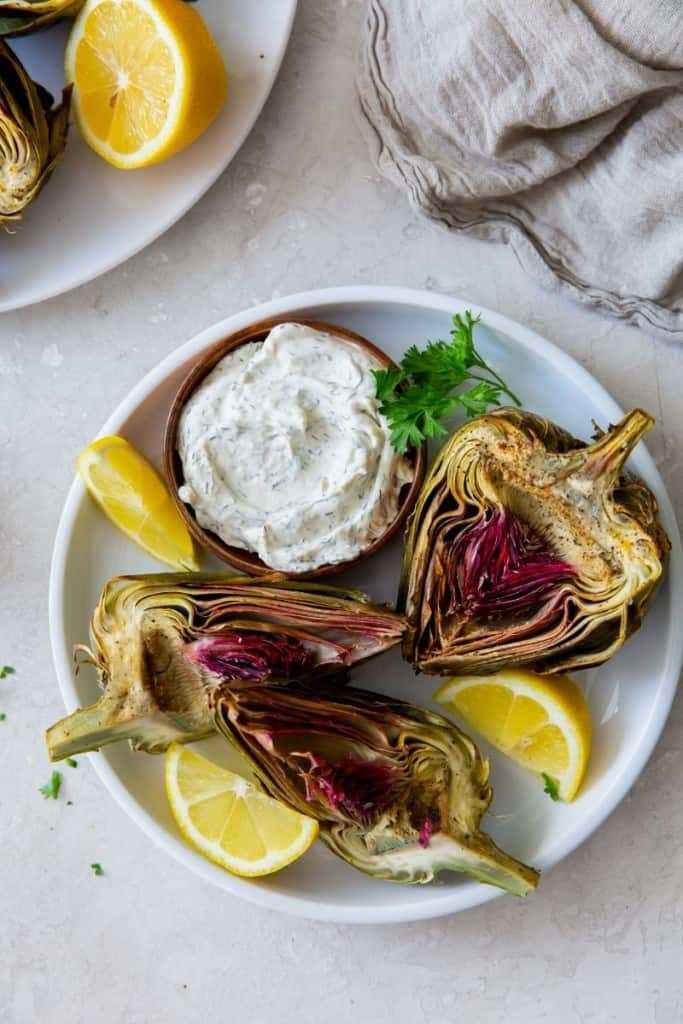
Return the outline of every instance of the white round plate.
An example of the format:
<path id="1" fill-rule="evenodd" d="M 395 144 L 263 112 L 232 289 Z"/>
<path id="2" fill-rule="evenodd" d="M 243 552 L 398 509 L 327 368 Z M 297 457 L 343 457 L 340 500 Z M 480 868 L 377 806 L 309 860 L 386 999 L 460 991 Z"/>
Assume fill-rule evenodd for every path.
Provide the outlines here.
<path id="1" fill-rule="evenodd" d="M 207 132 L 185 151 L 158 166 L 134 171 L 117 171 L 92 152 L 81 139 L 76 125 L 72 123 L 65 155 L 45 189 L 4 242 L 0 280 L 0 312 L 28 305 L 70 290 L 117 266 L 161 235 L 197 202 L 232 160 L 254 124 L 272 88 L 287 45 L 298 0 L 199 0 L 196 6 L 209 25 L 221 49 L 229 73 L 228 99 L 220 116 Z M 58 97 L 64 84 L 63 54 L 71 23 L 66 20 L 45 31 L 9 42 L 32 76 Z"/>
<path id="2" fill-rule="evenodd" d="M 545 871 L 582 843 L 619 803 L 644 767 L 669 712 L 682 660 L 683 635 L 674 617 L 683 602 L 681 543 L 671 505 L 653 460 L 641 444 L 630 465 L 655 490 L 673 547 L 668 573 L 645 624 L 620 655 L 582 679 L 592 709 L 595 736 L 588 777 L 580 796 L 571 806 L 551 802 L 536 779 L 490 749 L 495 798 L 483 825 L 504 849 Z M 165 415 L 180 380 L 202 350 L 224 336 L 259 320 L 285 314 L 328 320 L 361 333 L 398 360 L 409 344 L 447 336 L 452 313 L 471 307 L 483 315 L 477 343 L 529 409 L 551 418 L 581 438 L 591 435 L 593 420 L 605 425 L 620 418 L 622 412 L 602 387 L 577 363 L 546 340 L 505 317 L 451 297 L 396 288 L 352 287 L 312 292 L 270 302 L 220 322 L 175 351 L 137 385 L 103 427 L 103 433 L 121 433 L 159 463 Z M 106 787 L 155 843 L 214 885 L 270 908 L 324 920 L 371 923 L 406 921 L 453 913 L 494 898 L 498 891 L 453 873 L 428 886 L 402 886 L 368 878 L 334 857 L 322 844 L 316 844 L 300 861 L 266 880 L 242 880 L 209 863 L 184 843 L 173 824 L 164 793 L 161 758 L 133 752 L 121 743 L 89 756 Z M 74 678 L 71 653 L 74 643 L 87 639 L 89 618 L 105 580 L 123 572 L 158 571 L 160 567 L 110 525 L 76 480 L 69 494 L 56 537 L 50 585 L 50 631 L 59 682 L 68 711 L 94 701 L 99 693 L 93 671 L 86 669 Z M 355 677 L 358 684 L 428 705 L 438 680 L 415 676 L 395 650 L 361 667 Z M 395 598 L 400 558 L 399 539 L 361 567 L 340 577 L 383 601 Z M 235 765 L 235 755 L 216 737 L 200 745 L 207 755 Z M 529 898 L 543 900 L 543 879 L 538 892 Z"/>

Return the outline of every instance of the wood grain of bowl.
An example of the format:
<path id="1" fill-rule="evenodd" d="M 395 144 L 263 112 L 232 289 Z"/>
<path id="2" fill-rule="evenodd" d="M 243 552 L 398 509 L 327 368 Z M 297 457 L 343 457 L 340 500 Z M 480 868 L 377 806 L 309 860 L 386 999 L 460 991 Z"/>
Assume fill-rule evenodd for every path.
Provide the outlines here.
<path id="1" fill-rule="evenodd" d="M 246 343 L 264 341 L 272 328 L 281 323 L 293 322 L 323 331 L 349 344 L 357 346 L 373 355 L 382 366 L 389 367 L 396 365 L 381 349 L 365 338 L 340 326 L 321 321 L 284 316 L 276 319 L 260 321 L 229 336 L 207 349 L 201 356 L 183 381 L 172 402 L 165 428 L 163 458 L 164 473 L 175 504 L 195 541 L 223 561 L 242 571 L 252 575 L 263 575 L 276 571 L 263 562 L 257 554 L 225 543 L 215 533 L 200 526 L 191 507 L 180 499 L 179 490 L 184 482 L 183 467 L 177 449 L 176 441 L 181 412 L 193 393 L 224 356 Z M 339 573 L 353 567 L 377 552 L 401 529 L 414 506 L 424 479 L 427 454 L 425 444 L 418 449 L 408 449 L 407 456 L 412 463 L 414 471 L 413 479 L 402 488 L 399 497 L 399 512 L 383 533 L 352 559 L 341 562 L 327 564 L 307 572 L 281 574 L 289 578 L 308 579 Z"/>

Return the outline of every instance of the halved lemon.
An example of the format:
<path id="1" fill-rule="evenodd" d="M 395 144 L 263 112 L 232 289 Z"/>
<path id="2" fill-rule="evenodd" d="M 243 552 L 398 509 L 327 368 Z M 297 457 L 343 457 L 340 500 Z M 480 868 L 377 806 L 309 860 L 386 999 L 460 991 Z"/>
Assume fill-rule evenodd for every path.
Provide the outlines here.
<path id="1" fill-rule="evenodd" d="M 542 676 L 519 669 L 512 669 L 489 676 L 460 676 L 445 682 L 434 694 L 435 700 L 463 720 L 466 724 L 494 746 L 523 766 L 545 778 L 546 791 L 568 802 L 576 796 L 585 775 L 591 748 L 592 726 L 589 708 L 581 689 L 566 676 Z"/>
<path id="2" fill-rule="evenodd" d="M 241 776 L 223 768 L 176 742 L 166 752 L 165 771 L 166 791 L 173 815 L 183 836 L 202 853 L 211 860 L 234 874 L 247 877 L 267 875 L 279 870 L 300 857 L 319 835 L 318 821 L 302 815 L 263 793 L 258 787 Z"/>
<path id="3" fill-rule="evenodd" d="M 124 437 L 108 436 L 96 440 L 81 452 L 77 459 L 78 470 L 89 492 L 113 523 L 148 553 L 178 570 L 195 571 L 199 568 L 192 539 L 174 504 L 168 489 L 154 467 Z"/>
<path id="4" fill-rule="evenodd" d="M 225 101 L 227 81 L 222 55 L 195 5 L 179 0 L 87 0 L 73 26 L 66 49 L 65 66 L 66 82 L 74 82 L 74 109 L 84 140 L 103 158 L 120 169 L 140 168 L 164 160 L 193 142 L 214 121 Z"/>

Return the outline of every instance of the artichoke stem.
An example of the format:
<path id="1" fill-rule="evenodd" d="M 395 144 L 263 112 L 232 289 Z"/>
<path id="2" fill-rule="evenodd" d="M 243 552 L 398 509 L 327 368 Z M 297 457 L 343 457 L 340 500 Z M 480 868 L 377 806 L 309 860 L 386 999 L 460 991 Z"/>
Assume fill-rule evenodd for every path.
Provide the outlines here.
<path id="1" fill-rule="evenodd" d="M 440 831 L 432 836 L 426 846 L 416 843 L 396 846 L 380 853 L 368 853 L 360 844 L 350 849 L 342 843 L 334 829 L 322 828 L 321 837 L 325 843 L 350 863 L 371 875 L 402 883 L 429 882 L 442 870 L 464 873 L 482 883 L 492 885 L 517 896 L 525 896 L 538 886 L 539 876 L 538 872 L 507 854 L 496 846 L 487 834 L 478 831 L 467 836 Z"/>
<path id="2" fill-rule="evenodd" d="M 447 870 L 463 871 L 483 883 L 493 885 L 517 896 L 525 896 L 537 887 L 539 880 L 538 872 L 505 853 L 484 833 L 479 832 L 467 841 L 451 836 L 440 835 L 441 845 L 438 858 L 444 857 L 440 866 Z"/>
<path id="3" fill-rule="evenodd" d="M 151 753 L 163 752 L 173 740 L 186 741 L 200 738 L 208 733 L 206 729 L 191 730 L 176 723 L 168 716 L 160 712 L 126 713 L 120 704 L 107 698 L 106 694 L 100 701 L 83 709 L 79 709 L 56 723 L 46 731 L 46 742 L 50 761 L 58 761 L 70 756 L 98 749 L 113 742 L 128 739 L 136 749 L 143 749 Z"/>
<path id="4" fill-rule="evenodd" d="M 635 409 L 586 449 L 583 455 L 584 464 L 583 475 L 594 481 L 599 481 L 603 488 L 610 489 L 621 472 L 626 461 L 633 450 L 645 434 L 649 432 L 654 424 L 653 418 L 642 409 Z"/>
<path id="5" fill-rule="evenodd" d="M 96 703 L 76 711 L 52 725 L 46 732 L 46 742 L 50 761 L 57 761 L 73 755 L 97 748 L 118 738 L 119 733 L 126 734 L 130 728 L 130 721 L 117 721 L 116 708 L 111 703 L 101 700 Z"/>

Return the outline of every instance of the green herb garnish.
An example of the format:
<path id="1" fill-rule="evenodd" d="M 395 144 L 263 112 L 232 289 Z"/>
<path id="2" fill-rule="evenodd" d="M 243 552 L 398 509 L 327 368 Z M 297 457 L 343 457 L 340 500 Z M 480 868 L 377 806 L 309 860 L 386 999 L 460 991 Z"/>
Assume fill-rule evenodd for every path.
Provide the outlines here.
<path id="1" fill-rule="evenodd" d="M 5 665 L 0 668 L 0 679 L 3 679 L 13 674 L 16 672 L 15 668 L 9 665 Z"/>
<path id="2" fill-rule="evenodd" d="M 102 867 L 100 863 L 94 862 L 90 866 L 95 876 L 103 876 L 104 872 Z"/>
<path id="3" fill-rule="evenodd" d="M 49 782 L 42 786 L 39 790 L 46 799 L 50 798 L 55 800 L 58 798 L 62 781 L 62 774 L 58 771 L 53 771 L 50 778 Z"/>
<path id="4" fill-rule="evenodd" d="M 73 768 L 77 767 L 78 763 L 75 759 L 70 757 L 66 757 L 64 760 L 67 765 Z"/>
<path id="5" fill-rule="evenodd" d="M 545 773 L 541 773 L 544 781 L 544 792 L 554 801 L 560 801 L 559 787 L 557 781 L 549 775 Z"/>
<path id="6" fill-rule="evenodd" d="M 474 328 L 480 319 L 467 310 L 464 315 L 454 314 L 450 342 L 441 341 L 429 342 L 422 351 L 414 345 L 408 349 L 398 369 L 373 370 L 380 410 L 390 425 L 392 446 L 401 453 L 409 446 L 419 446 L 424 440 L 448 433 L 440 422 L 460 407 L 469 416 L 481 415 L 492 405 L 499 406 L 504 395 L 519 406 L 520 402 L 497 373 L 484 361 L 475 348 L 473 337 Z M 457 390 L 470 381 L 475 383 L 465 390 Z"/>
<path id="7" fill-rule="evenodd" d="M 0 722 L 5 721 L 7 716 L 6 717 L 6 713 L 2 712 L 0 712 Z"/>

